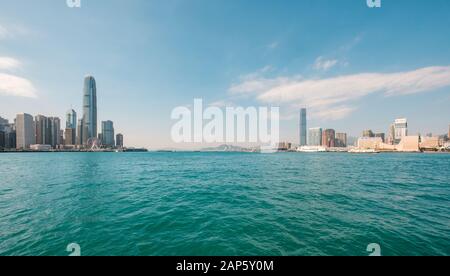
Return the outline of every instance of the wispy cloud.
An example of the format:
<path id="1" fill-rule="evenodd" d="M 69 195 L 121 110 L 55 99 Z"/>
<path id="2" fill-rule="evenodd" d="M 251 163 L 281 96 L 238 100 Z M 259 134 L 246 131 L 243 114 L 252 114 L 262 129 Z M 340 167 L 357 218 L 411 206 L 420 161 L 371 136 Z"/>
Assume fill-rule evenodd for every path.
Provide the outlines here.
<path id="1" fill-rule="evenodd" d="M 260 102 L 280 105 L 286 107 L 293 112 L 300 107 L 308 107 L 313 116 L 324 119 L 343 119 L 357 109 L 356 101 L 370 94 L 377 93 L 387 97 L 394 96 L 403 96 L 418 93 L 431 92 L 444 87 L 450 86 L 450 66 L 432 66 L 411 71 L 392 73 L 365 73 L 321 79 L 305 79 L 298 76 L 270 78 L 257 77 L 253 78 L 245 78 L 230 87 L 229 92 L 234 95 L 250 95 Z"/>
<path id="2" fill-rule="evenodd" d="M 0 95 L 13 96 L 36 98 L 36 90 L 32 83 L 27 79 L 12 75 L 3 73 L 0 73 Z"/>
<path id="3" fill-rule="evenodd" d="M 0 57 L 0 70 L 7 70 L 18 69 L 21 65 L 21 63 L 17 60 L 13 58 L 9 57 Z"/>
<path id="4" fill-rule="evenodd" d="M 332 68 L 338 64 L 338 60 L 334 59 L 325 59 L 325 58 L 321 56 L 317 58 L 313 66 L 314 69 L 320 71 L 327 71 Z"/>

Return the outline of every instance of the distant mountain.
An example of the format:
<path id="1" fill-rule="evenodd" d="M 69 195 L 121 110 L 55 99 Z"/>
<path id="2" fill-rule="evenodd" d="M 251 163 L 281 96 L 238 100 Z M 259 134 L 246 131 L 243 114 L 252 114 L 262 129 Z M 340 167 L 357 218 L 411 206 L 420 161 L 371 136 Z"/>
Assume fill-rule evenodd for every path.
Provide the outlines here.
<path id="1" fill-rule="evenodd" d="M 217 147 L 213 147 L 205 148 L 201 149 L 201 151 L 206 152 L 246 152 L 250 151 L 249 149 L 240 147 L 239 146 L 225 145 L 221 145 Z"/>

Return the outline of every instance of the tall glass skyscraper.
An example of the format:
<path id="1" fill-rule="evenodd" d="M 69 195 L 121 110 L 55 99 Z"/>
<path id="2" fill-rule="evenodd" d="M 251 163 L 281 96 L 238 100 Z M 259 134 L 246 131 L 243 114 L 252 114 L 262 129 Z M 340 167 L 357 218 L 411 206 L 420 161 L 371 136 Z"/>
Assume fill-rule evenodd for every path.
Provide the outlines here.
<path id="1" fill-rule="evenodd" d="M 96 82 L 93 76 L 86 76 L 84 80 L 83 103 L 83 125 L 87 132 L 82 134 L 88 139 L 82 139 L 85 144 L 89 138 L 97 138 L 97 103 L 96 86 Z"/>
<path id="2" fill-rule="evenodd" d="M 302 108 L 300 111 L 300 129 L 299 127 L 300 133 L 300 146 L 306 146 L 307 144 L 307 112 L 306 108 Z"/>
<path id="3" fill-rule="evenodd" d="M 66 128 L 69 129 L 76 129 L 77 127 L 77 112 L 76 114 L 75 110 L 71 109 L 66 114 Z"/>
<path id="4" fill-rule="evenodd" d="M 102 124 L 102 141 L 103 145 L 112 147 L 115 145 L 114 136 L 114 129 L 113 122 L 111 121 L 103 121 Z"/>

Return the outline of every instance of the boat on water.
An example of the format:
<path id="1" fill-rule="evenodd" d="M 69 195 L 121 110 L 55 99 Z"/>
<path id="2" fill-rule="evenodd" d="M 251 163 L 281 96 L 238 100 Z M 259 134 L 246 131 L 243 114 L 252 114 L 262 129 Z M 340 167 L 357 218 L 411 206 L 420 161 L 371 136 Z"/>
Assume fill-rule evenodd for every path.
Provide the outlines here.
<path id="1" fill-rule="evenodd" d="M 368 153 L 373 154 L 377 154 L 381 152 L 375 149 L 362 149 L 354 148 L 347 151 L 350 153 L 362 153 L 366 154 Z"/>
<path id="2" fill-rule="evenodd" d="M 326 147 L 318 146 L 302 146 L 297 149 L 297 152 L 310 153 L 323 152 L 327 152 L 327 148 Z"/>

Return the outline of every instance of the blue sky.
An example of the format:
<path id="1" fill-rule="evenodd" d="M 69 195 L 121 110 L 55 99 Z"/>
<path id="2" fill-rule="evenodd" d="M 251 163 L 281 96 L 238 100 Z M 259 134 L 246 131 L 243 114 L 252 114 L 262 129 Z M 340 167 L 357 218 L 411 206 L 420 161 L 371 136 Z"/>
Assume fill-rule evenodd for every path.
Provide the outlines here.
<path id="1" fill-rule="evenodd" d="M 72 107 L 81 115 L 82 86 L 85 74 L 93 74 L 97 80 L 99 120 L 113 120 L 117 132 L 124 132 L 126 144 L 156 148 L 184 146 L 171 143 L 170 130 L 174 122 L 170 120 L 171 110 L 177 106 L 192 104 L 195 98 L 203 98 L 206 103 L 220 105 L 261 106 L 280 105 L 282 114 L 281 133 L 284 140 L 298 141 L 298 108 L 305 105 L 309 110 L 309 127 L 333 128 L 357 136 L 364 128 L 386 133 L 390 123 L 397 117 L 408 117 L 411 133 L 446 133 L 450 122 L 450 2 L 446 0 L 382 0 L 382 9 L 368 9 L 365 0 L 308 0 L 303 1 L 219 0 L 81 0 L 81 9 L 68 9 L 65 0 L 0 0 L 0 116 L 11 119 L 19 112 L 64 117 L 65 112 Z"/>

